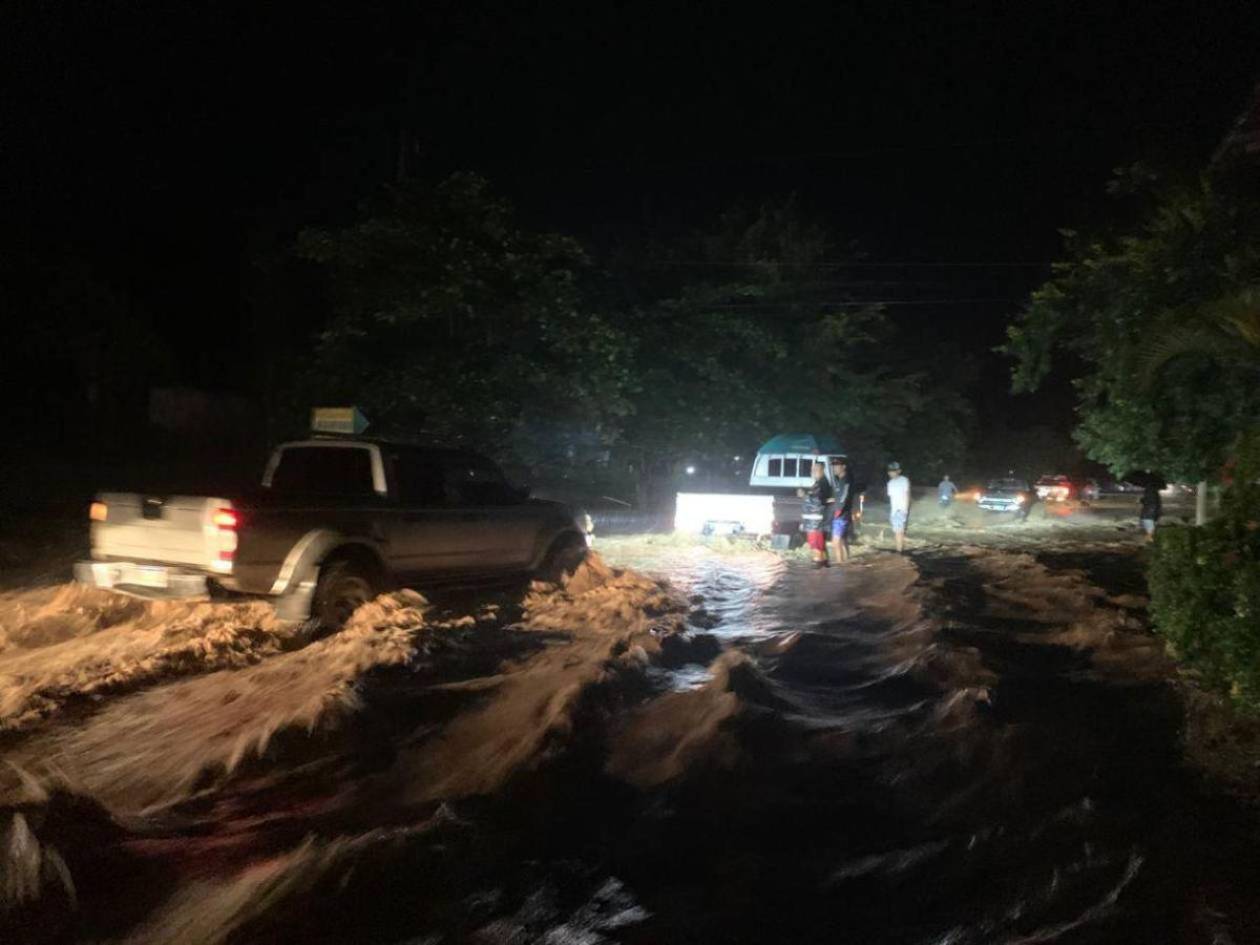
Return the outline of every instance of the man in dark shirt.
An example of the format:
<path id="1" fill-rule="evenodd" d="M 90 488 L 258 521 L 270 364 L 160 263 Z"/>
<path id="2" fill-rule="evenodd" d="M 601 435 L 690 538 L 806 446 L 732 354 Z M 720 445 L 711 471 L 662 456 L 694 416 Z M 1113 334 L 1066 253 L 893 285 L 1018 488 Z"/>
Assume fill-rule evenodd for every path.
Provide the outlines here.
<path id="1" fill-rule="evenodd" d="M 857 491 L 847 471 L 847 459 L 843 457 L 833 457 L 832 462 L 835 496 L 835 513 L 831 523 L 831 538 L 834 557 L 838 564 L 848 561 L 849 551 L 848 542 L 853 520 L 853 506 Z"/>
<path id="2" fill-rule="evenodd" d="M 813 483 L 804 496 L 805 500 L 802 510 L 807 539 L 815 567 L 826 567 L 828 563 L 826 549 L 826 537 L 830 530 L 835 498 L 833 488 L 826 476 L 826 469 L 823 463 L 815 462 L 812 467 Z"/>

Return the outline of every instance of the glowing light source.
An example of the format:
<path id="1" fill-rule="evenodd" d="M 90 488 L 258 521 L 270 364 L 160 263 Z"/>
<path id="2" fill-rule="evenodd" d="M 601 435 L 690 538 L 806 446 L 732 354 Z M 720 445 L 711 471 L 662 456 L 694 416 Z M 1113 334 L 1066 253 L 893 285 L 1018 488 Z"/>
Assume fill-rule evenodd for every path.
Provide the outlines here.
<path id="1" fill-rule="evenodd" d="M 103 522 L 107 521 L 108 515 L 108 505 L 103 502 L 95 501 L 90 504 L 89 515 L 90 520 L 96 522 Z"/>
<path id="2" fill-rule="evenodd" d="M 693 465 L 688 465 L 685 469 L 686 475 L 694 475 L 696 471 L 696 467 Z"/>
<path id="3" fill-rule="evenodd" d="M 218 529 L 232 531 L 237 529 L 239 524 L 239 519 L 237 514 L 234 510 L 228 509 L 218 509 L 212 515 L 212 522 Z"/>

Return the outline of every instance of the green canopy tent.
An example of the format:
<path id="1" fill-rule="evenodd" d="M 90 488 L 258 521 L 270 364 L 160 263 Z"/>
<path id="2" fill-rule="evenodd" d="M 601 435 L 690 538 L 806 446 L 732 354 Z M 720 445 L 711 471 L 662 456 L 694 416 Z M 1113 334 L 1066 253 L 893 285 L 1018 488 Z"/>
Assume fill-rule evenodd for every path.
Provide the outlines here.
<path id="1" fill-rule="evenodd" d="M 845 455 L 835 437 L 818 436 L 811 434 L 781 434 L 772 438 L 760 447 L 758 454 L 794 454 Z"/>

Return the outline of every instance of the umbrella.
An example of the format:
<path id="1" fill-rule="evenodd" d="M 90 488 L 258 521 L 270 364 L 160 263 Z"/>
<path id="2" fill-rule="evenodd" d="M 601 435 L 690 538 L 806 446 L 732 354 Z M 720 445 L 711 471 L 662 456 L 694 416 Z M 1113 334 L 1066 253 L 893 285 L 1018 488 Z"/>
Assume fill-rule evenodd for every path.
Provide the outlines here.
<path id="1" fill-rule="evenodd" d="M 1144 488 L 1150 486 L 1161 490 L 1167 488 L 1167 480 L 1162 476 L 1147 470 L 1134 471 L 1123 477 L 1123 481 L 1125 481 Z"/>

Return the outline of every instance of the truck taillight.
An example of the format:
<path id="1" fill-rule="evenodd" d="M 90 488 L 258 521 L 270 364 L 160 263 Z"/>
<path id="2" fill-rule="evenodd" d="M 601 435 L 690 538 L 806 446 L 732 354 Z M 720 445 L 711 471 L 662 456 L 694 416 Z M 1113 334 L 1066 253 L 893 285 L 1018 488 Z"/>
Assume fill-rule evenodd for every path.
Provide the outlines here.
<path id="1" fill-rule="evenodd" d="M 238 540 L 238 531 L 240 524 L 240 516 L 233 508 L 216 508 L 210 515 L 210 531 L 217 536 L 216 547 L 214 551 L 215 558 L 212 562 L 212 569 L 225 574 L 232 571 Z"/>
<path id="2" fill-rule="evenodd" d="M 89 517 L 92 522 L 103 522 L 107 521 L 108 515 L 108 505 L 103 502 L 95 501 L 91 503 L 89 510 Z"/>

